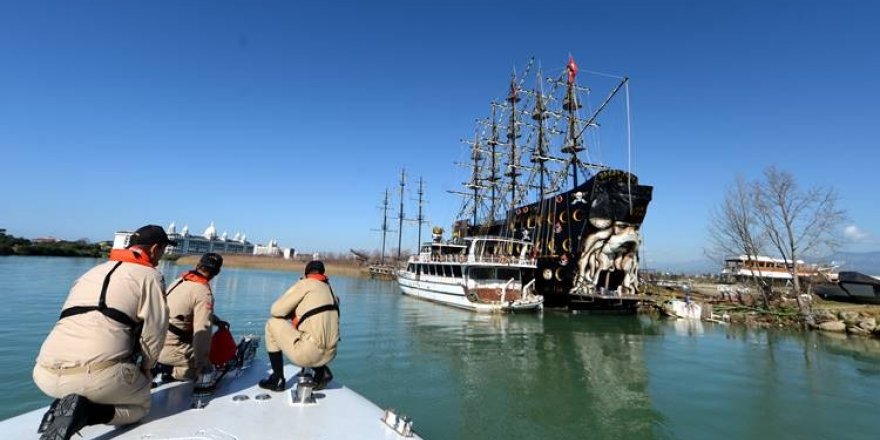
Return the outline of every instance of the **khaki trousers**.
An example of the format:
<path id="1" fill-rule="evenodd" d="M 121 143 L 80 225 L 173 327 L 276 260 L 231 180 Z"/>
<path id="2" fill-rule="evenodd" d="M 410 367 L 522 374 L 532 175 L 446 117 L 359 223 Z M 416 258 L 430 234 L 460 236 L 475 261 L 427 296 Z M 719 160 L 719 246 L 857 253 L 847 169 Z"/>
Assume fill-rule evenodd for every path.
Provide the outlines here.
<path id="1" fill-rule="evenodd" d="M 323 366 L 332 361 L 336 353 L 335 347 L 331 349 L 322 349 L 309 340 L 308 336 L 294 328 L 289 320 L 273 317 L 268 320 L 265 329 L 265 337 L 267 352 L 273 352 L 282 351 L 287 358 L 297 366 L 309 368 Z"/>
<path id="2" fill-rule="evenodd" d="M 96 403 L 115 405 L 115 414 L 109 425 L 123 425 L 136 422 L 145 416 L 149 411 L 151 405 L 150 382 L 144 374 L 133 363 L 119 363 L 97 371 L 86 371 L 74 374 L 59 374 L 54 370 L 36 365 L 33 371 L 33 378 L 37 386 L 46 394 L 52 397 L 61 398 L 69 394 L 79 394 Z"/>
<path id="3" fill-rule="evenodd" d="M 192 345 L 184 343 L 181 343 L 175 346 L 165 346 L 159 356 L 159 362 L 173 367 L 172 376 L 178 380 L 182 380 L 195 381 L 198 377 L 199 373 L 194 366 L 194 357 Z"/>

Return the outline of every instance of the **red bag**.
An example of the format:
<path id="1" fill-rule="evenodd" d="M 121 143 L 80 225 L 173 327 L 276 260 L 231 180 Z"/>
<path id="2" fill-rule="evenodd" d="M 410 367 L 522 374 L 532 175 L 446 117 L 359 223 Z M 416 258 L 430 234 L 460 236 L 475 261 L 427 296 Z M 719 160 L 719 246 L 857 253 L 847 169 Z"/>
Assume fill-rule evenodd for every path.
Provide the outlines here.
<path id="1" fill-rule="evenodd" d="M 211 346 L 209 354 L 209 359 L 212 364 L 216 366 L 222 366 L 235 357 L 237 349 L 236 343 L 231 333 L 228 328 L 222 327 L 215 332 L 212 337 Z"/>

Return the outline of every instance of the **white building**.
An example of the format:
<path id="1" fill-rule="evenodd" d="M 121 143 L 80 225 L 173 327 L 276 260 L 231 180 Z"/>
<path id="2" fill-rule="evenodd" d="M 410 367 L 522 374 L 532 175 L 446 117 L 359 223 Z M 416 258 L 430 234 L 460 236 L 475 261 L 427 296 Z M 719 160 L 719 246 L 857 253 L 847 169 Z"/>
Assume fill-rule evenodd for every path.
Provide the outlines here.
<path id="1" fill-rule="evenodd" d="M 206 229 L 202 235 L 190 235 L 188 226 L 185 226 L 179 234 L 176 230 L 176 225 L 172 222 L 166 231 L 170 239 L 177 241 L 177 246 L 169 246 L 166 250 L 166 254 L 173 255 L 201 254 L 211 252 L 223 254 L 255 254 L 255 245 L 247 241 L 246 235 L 238 233 L 230 240 L 226 232 L 219 236 L 213 222 Z M 125 231 L 115 232 L 113 248 L 119 249 L 127 247 L 131 236 L 133 232 Z"/>

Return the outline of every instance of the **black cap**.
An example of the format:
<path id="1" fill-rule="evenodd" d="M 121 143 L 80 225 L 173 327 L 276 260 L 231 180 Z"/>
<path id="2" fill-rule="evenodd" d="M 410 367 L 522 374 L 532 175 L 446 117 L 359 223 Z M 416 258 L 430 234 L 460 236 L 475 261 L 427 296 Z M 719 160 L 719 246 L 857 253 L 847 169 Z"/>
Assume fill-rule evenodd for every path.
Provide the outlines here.
<path id="1" fill-rule="evenodd" d="M 201 258 L 197 266 L 197 268 L 203 269 L 212 275 L 216 275 L 220 272 L 223 262 L 222 256 L 216 253 L 205 253 Z"/>
<path id="2" fill-rule="evenodd" d="M 323 262 L 319 260 L 312 260 L 307 263 L 304 270 L 304 274 L 307 275 L 313 272 L 316 272 L 321 274 L 325 274 L 325 268 Z"/>
<path id="3" fill-rule="evenodd" d="M 140 245 L 151 245 L 156 244 L 177 246 L 177 242 L 174 240 L 170 240 L 162 227 L 155 225 L 147 225 L 136 230 L 131 236 L 129 240 L 129 246 Z"/>

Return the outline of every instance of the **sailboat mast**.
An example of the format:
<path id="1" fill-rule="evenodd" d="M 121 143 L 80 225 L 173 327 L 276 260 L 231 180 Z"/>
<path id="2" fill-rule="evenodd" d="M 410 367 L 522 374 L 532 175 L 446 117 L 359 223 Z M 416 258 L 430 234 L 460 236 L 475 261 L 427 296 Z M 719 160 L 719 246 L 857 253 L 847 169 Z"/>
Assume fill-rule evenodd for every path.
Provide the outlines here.
<path id="1" fill-rule="evenodd" d="M 424 195 L 423 186 L 423 181 L 421 177 L 419 179 L 419 188 L 418 193 L 419 197 L 418 204 L 418 214 L 417 218 L 418 224 L 418 229 L 417 248 L 416 252 L 419 253 L 421 246 L 422 224 L 424 223 L 423 212 L 423 193 Z"/>
<path id="2" fill-rule="evenodd" d="M 402 234 L 404 218 L 404 202 L 405 178 L 405 169 L 401 169 L 400 187 L 400 191 L 399 198 L 400 196 L 399 217 L 398 215 L 399 221 L 398 238 L 397 257 L 396 259 L 398 263 L 401 258 Z"/>
<path id="3" fill-rule="evenodd" d="M 383 204 L 383 216 L 382 231 L 383 235 L 382 246 L 382 250 L 380 264 L 384 265 L 385 261 L 386 239 L 387 234 L 388 230 L 387 218 L 387 214 L 389 203 L 389 192 L 387 187 L 385 193 Z"/>
<path id="4" fill-rule="evenodd" d="M 516 147 L 516 140 L 519 136 L 517 126 L 517 121 L 516 117 L 517 113 L 516 104 L 520 100 L 519 91 L 515 76 L 511 79 L 510 92 L 506 100 L 510 103 L 511 111 L 507 135 L 510 147 L 509 170 L 505 175 L 510 179 L 511 192 L 510 211 L 512 212 L 516 206 L 517 178 L 520 174 Z"/>

